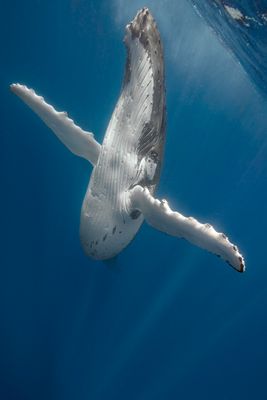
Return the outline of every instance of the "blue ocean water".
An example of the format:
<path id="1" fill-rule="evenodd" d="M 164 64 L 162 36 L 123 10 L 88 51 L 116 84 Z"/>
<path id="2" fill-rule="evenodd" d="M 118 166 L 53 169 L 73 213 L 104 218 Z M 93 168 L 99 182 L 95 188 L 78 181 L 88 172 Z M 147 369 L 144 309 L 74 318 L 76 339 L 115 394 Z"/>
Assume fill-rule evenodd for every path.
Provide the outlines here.
<path id="1" fill-rule="evenodd" d="M 213 29 L 218 36 L 232 53 L 236 56 L 238 60 L 249 75 L 251 80 L 255 82 L 258 90 L 265 96 L 267 91 L 267 58 L 266 54 L 267 48 L 267 36 L 266 32 L 267 18 L 267 0 L 258 1 L 244 0 L 233 0 L 229 2 L 214 0 L 208 1 L 202 0 L 198 1 L 192 0 L 192 4 Z"/>
<path id="2" fill-rule="evenodd" d="M 74 120 L 85 129 L 92 131 L 100 143 L 120 91 L 125 61 L 124 27 L 144 4 L 138 0 L 92 1 L 88 0 L 16 1 L 2 4 L 0 17 L 1 57 L 1 210 L 0 315 L 0 399 L 130 399 L 169 399 L 263 400 L 267 398 L 266 380 L 267 288 L 266 236 L 267 214 L 267 168 L 266 41 L 265 4 L 257 1 L 232 2 L 243 14 L 261 21 L 261 27 L 250 22 L 250 27 L 230 18 L 220 2 L 198 2 L 198 12 L 191 1 L 147 0 L 146 4 L 157 21 L 164 45 L 168 120 L 165 156 L 158 196 L 167 198 L 172 208 L 212 224 L 237 243 L 246 259 L 247 272 L 239 275 L 220 260 L 187 243 L 157 232 L 145 224 L 129 247 L 114 260 L 107 262 L 96 262 L 85 257 L 80 246 L 78 233 L 80 208 L 91 171 L 90 165 L 69 152 L 31 111 L 9 92 L 8 85 L 17 81 L 32 87 L 58 109 L 67 111 Z M 249 51 L 244 51 L 244 40 L 250 40 Z"/>

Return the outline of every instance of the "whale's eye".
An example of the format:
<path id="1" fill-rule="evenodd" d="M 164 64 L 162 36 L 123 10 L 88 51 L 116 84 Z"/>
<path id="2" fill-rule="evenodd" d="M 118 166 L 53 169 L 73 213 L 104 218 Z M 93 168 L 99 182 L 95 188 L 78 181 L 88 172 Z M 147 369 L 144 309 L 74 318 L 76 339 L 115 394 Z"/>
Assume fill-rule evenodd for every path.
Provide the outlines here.
<path id="1" fill-rule="evenodd" d="M 138 210 L 133 210 L 130 215 L 131 218 L 133 219 L 137 219 L 141 214 L 142 213 Z"/>
<path id="2" fill-rule="evenodd" d="M 158 161 L 158 153 L 156 151 L 152 150 L 150 153 L 150 156 L 153 161 L 156 162 Z"/>

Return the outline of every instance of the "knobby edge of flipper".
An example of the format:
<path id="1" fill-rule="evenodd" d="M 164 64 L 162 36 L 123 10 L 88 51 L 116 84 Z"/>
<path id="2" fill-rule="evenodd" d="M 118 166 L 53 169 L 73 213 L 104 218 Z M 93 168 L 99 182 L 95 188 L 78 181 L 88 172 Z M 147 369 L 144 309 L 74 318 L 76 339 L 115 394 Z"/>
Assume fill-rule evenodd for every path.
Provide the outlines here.
<path id="1" fill-rule="evenodd" d="M 220 257 L 238 272 L 245 272 L 245 261 L 237 246 L 230 242 L 228 238 L 224 233 L 218 232 L 209 224 L 202 224 L 192 217 L 186 217 L 178 212 L 172 211 L 166 200 L 159 200 L 154 198 L 151 194 L 148 189 L 137 185 L 129 191 L 129 208 L 133 210 L 137 209 L 142 213 L 148 224 L 155 228 L 172 236 L 185 239 L 191 243 Z"/>
<path id="2" fill-rule="evenodd" d="M 33 89 L 29 89 L 27 86 L 16 83 L 10 84 L 10 90 L 15 94 L 37 114 L 42 120 L 55 134 L 58 138 L 70 151 L 76 155 L 86 159 L 94 166 L 97 162 L 101 147 L 101 146 L 94 138 L 94 136 L 91 132 L 85 131 L 77 125 L 74 122 L 70 117 L 69 119 L 67 112 L 57 112 L 54 107 L 46 102 L 43 97 L 37 95 Z"/>

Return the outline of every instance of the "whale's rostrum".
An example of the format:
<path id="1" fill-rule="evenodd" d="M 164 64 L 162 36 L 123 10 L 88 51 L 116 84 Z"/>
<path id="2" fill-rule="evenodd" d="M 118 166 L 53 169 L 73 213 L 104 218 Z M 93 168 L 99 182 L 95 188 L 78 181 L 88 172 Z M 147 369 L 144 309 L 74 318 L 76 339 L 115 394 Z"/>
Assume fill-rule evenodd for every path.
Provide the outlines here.
<path id="1" fill-rule="evenodd" d="M 187 218 L 177 212 L 172 211 L 165 200 L 160 201 L 153 197 L 159 181 L 164 149 L 166 113 L 163 52 L 159 33 L 153 17 L 147 8 L 143 8 L 126 28 L 125 42 L 127 55 L 124 78 L 121 93 L 111 118 L 102 145 L 95 140 L 93 134 L 82 130 L 63 112 L 58 112 L 31 89 L 19 84 L 12 84 L 11 88 L 54 132 L 63 143 L 74 153 L 88 160 L 94 166 L 82 206 L 80 225 L 80 238 L 85 253 L 92 258 L 102 260 L 114 257 L 128 245 L 138 231 L 144 219 L 155 228 L 171 235 L 184 238 L 196 245 L 220 256 L 238 271 L 244 272 L 244 260 L 237 247 L 231 243 L 225 235 L 217 232 L 210 224 L 202 224 L 191 217 Z"/>

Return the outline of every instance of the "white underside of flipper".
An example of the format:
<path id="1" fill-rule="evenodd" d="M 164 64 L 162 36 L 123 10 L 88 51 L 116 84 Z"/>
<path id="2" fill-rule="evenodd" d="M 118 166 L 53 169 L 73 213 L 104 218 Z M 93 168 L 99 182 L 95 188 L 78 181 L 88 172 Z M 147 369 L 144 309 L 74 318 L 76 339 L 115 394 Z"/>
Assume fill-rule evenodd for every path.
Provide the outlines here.
<path id="1" fill-rule="evenodd" d="M 191 243 L 208 251 L 215 254 L 223 259 L 238 271 L 242 273 L 245 269 L 244 260 L 237 247 L 238 246 L 233 245 L 223 233 L 219 233 L 209 224 L 203 224 L 191 217 L 185 217 L 180 213 L 172 211 L 165 199 L 161 201 L 153 197 L 150 193 L 148 189 L 137 185 L 129 193 L 129 209 L 136 209 L 141 211 L 146 221 L 155 228 L 172 236 L 186 239 Z"/>
<path id="2" fill-rule="evenodd" d="M 95 166 L 100 152 L 101 146 L 94 138 L 94 135 L 90 132 L 84 131 L 78 126 L 74 124 L 73 120 L 69 118 L 66 112 L 57 112 L 51 105 L 47 104 L 43 98 L 35 93 L 34 90 L 30 89 L 23 85 L 17 84 L 12 84 L 10 89 L 18 96 L 35 112 L 56 135 L 65 145 L 68 149 L 76 155 L 85 158 Z"/>

